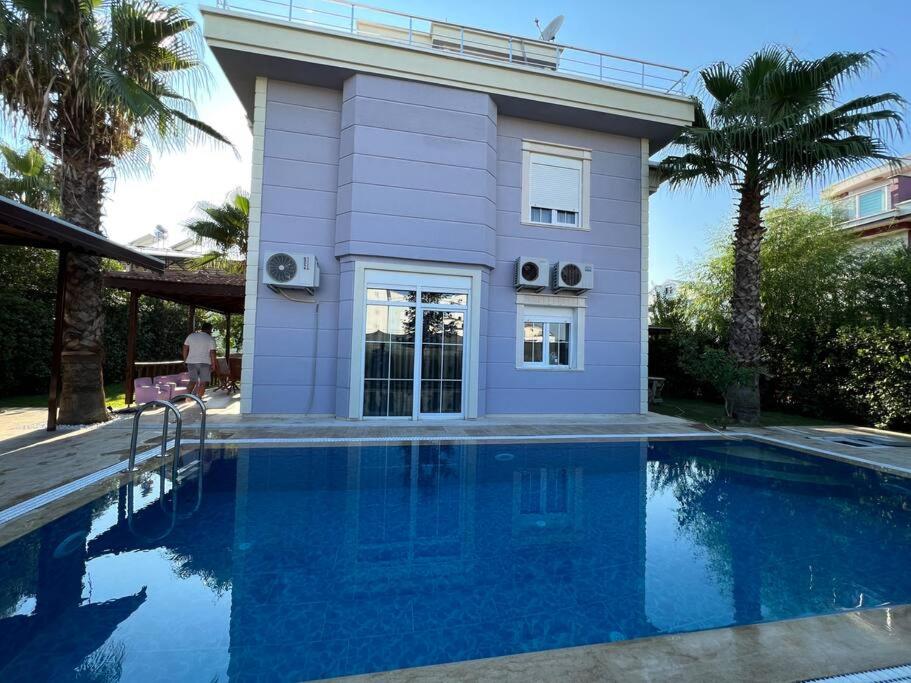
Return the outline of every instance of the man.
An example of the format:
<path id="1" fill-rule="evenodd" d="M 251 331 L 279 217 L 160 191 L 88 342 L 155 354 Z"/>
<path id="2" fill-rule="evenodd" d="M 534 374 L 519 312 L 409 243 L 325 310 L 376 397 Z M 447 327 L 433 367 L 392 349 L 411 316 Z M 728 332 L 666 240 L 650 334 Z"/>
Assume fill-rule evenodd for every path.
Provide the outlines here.
<path id="1" fill-rule="evenodd" d="M 183 358 L 186 364 L 190 378 L 190 391 L 200 398 L 204 397 L 207 385 L 211 380 L 211 373 L 216 370 L 216 350 L 215 339 L 211 336 L 212 326 L 208 323 L 203 323 L 199 330 L 190 334 L 186 339 L 183 346 Z"/>

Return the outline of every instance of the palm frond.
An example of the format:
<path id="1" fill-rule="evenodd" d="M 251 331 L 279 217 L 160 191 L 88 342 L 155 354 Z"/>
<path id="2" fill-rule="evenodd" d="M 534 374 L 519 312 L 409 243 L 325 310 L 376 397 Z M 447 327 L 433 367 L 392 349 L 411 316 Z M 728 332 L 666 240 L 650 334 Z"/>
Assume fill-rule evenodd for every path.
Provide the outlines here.
<path id="1" fill-rule="evenodd" d="M 660 169 L 670 184 L 689 184 L 701 178 L 711 185 L 727 180 L 739 188 L 747 181 L 764 195 L 772 188 L 783 188 L 795 182 L 804 182 L 818 175 L 839 174 L 868 161 L 892 161 L 895 157 L 889 147 L 890 140 L 903 134 L 905 101 L 896 93 L 862 95 L 847 102 L 837 103 L 838 92 L 845 82 L 875 65 L 879 52 L 836 52 L 814 60 L 802 60 L 784 47 L 772 46 L 762 49 L 737 67 L 719 63 L 700 72 L 709 101 L 696 107 L 694 126 L 680 132 L 674 142 L 683 152 L 662 162 Z"/>

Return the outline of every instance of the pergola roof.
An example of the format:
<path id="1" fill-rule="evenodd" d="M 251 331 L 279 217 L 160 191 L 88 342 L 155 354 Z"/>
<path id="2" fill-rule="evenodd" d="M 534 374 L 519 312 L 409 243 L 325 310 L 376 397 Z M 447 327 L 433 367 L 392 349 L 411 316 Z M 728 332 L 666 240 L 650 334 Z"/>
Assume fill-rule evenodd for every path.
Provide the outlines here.
<path id="1" fill-rule="evenodd" d="M 245 274 L 232 274 L 204 269 L 191 271 L 175 269 L 168 269 L 160 273 L 139 270 L 106 273 L 104 279 L 105 286 L 193 306 L 222 313 L 238 314 L 243 312 L 245 291 Z"/>
<path id="2" fill-rule="evenodd" d="M 0 195 L 0 244 L 15 246 L 26 246 L 57 250 L 65 250 L 105 257 L 158 271 L 162 270 L 165 264 L 160 260 L 126 246 L 113 242 L 104 236 L 19 203 Z"/>

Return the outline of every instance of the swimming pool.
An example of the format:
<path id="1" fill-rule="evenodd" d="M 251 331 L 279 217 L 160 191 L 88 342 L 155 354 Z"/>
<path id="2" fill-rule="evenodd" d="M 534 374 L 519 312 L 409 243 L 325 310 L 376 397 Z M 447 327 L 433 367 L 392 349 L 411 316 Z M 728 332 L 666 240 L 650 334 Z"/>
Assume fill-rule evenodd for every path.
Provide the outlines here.
<path id="1" fill-rule="evenodd" d="M 160 500 L 158 474 L 145 474 L 132 489 L 135 514 L 128 520 L 129 492 L 121 487 L 0 549 L 0 680 L 110 680 L 133 681 L 298 680 L 384 670 L 820 614 L 911 601 L 911 480 L 751 441 L 693 440 L 574 443 L 361 445 L 356 447 L 207 449 L 201 499 L 192 478 L 173 491 Z"/>

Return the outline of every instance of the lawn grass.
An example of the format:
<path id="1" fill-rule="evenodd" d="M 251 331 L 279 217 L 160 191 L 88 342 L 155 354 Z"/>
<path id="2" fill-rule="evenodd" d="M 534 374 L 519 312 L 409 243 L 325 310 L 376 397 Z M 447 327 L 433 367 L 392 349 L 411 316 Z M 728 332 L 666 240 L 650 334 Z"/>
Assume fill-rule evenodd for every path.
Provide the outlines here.
<path id="1" fill-rule="evenodd" d="M 47 407 L 48 396 L 45 392 L 40 394 L 5 397 L 0 397 L 0 409 L 4 408 Z M 116 411 L 126 406 L 125 401 L 124 386 L 122 382 L 105 385 L 106 404 Z"/>
<path id="2" fill-rule="evenodd" d="M 714 426 L 721 426 L 731 422 L 725 418 L 724 404 L 694 399 L 665 398 L 663 402 L 649 407 L 651 411 L 662 414 L 681 418 Z M 788 413 L 773 411 L 762 411 L 761 415 L 760 424 L 764 426 L 815 426 L 836 424 L 834 422 Z"/>

